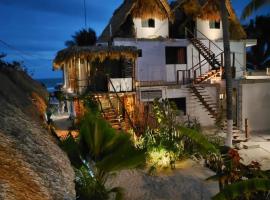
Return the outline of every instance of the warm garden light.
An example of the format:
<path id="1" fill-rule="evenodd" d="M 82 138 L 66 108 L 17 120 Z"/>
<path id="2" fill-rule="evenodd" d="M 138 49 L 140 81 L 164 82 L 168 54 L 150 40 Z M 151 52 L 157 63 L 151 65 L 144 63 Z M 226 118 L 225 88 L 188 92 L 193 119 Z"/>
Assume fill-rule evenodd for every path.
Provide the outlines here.
<path id="1" fill-rule="evenodd" d="M 225 95 L 223 94 L 225 93 L 221 93 L 219 96 L 219 99 L 222 100 L 223 100 Z"/>

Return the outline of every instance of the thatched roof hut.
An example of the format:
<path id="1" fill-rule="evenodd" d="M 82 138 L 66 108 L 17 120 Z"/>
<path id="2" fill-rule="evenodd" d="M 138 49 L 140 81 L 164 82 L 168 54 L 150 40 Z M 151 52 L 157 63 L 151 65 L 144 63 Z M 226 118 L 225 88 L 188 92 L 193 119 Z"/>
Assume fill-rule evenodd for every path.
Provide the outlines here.
<path id="1" fill-rule="evenodd" d="M 152 17 L 154 17 L 161 20 L 167 18 L 171 20 L 173 20 L 173 14 L 167 1 L 168 0 L 124 0 L 124 1 L 120 7 L 115 11 L 109 23 L 102 33 L 99 39 L 99 41 L 105 42 L 110 41 L 110 35 L 111 33 L 113 38 L 117 33 L 117 32 L 120 28 L 127 20 L 129 16 L 131 16 L 135 18 L 139 18 L 146 19 Z M 111 26 L 111 31 L 110 29 Z"/>
<path id="2" fill-rule="evenodd" d="M 98 58 L 101 62 L 103 61 L 107 58 L 114 59 L 119 59 L 123 57 L 128 59 L 135 60 L 138 56 L 138 52 L 136 47 L 124 46 L 90 46 L 84 47 L 74 46 L 62 50 L 58 52 L 53 62 L 54 69 L 60 69 L 64 63 L 74 58 L 86 59 L 90 62 L 94 61 Z"/>
<path id="3" fill-rule="evenodd" d="M 220 8 L 219 1 L 215 0 L 183 0 L 182 2 L 182 6 L 181 6 L 186 14 L 195 18 L 198 17 L 199 19 L 206 20 L 220 20 L 221 16 L 220 12 Z M 226 0 L 226 5 L 229 15 L 230 27 L 230 31 L 231 39 L 244 39 L 246 38 L 246 34 L 237 17 L 233 8 L 232 7 L 231 2 L 230 0 Z"/>

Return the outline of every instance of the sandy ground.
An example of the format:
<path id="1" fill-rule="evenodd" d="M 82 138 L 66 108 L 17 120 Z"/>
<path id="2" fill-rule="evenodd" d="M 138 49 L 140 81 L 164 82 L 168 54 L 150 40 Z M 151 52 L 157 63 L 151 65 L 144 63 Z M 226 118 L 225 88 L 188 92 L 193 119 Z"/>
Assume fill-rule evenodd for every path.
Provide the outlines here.
<path id="1" fill-rule="evenodd" d="M 211 181 L 207 181 L 205 179 L 215 174 L 213 172 L 197 163 L 188 159 L 187 161 L 177 163 L 176 169 L 172 171 L 168 171 L 160 172 L 155 176 L 149 176 L 145 171 L 141 170 L 129 170 L 123 171 L 119 173 L 109 181 L 109 186 L 119 186 L 124 188 L 125 194 L 124 200 L 193 200 L 208 200 L 219 191 L 217 182 Z"/>
<path id="2" fill-rule="evenodd" d="M 256 161 L 260 163 L 263 170 L 270 170 L 270 140 L 269 142 L 270 137 L 270 133 L 268 132 L 260 132 L 256 133 L 252 133 L 249 140 L 246 142 L 239 143 L 241 148 L 239 151 L 240 156 L 243 158 L 243 162 L 244 164 L 248 164 L 252 161 Z"/>

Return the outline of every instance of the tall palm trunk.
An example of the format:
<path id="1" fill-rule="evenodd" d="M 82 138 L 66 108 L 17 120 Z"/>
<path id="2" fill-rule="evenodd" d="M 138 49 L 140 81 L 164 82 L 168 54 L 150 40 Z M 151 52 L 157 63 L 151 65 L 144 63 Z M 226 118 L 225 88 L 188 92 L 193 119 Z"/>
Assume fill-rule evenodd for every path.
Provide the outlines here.
<path id="1" fill-rule="evenodd" d="M 225 67 L 224 65 L 225 70 L 226 88 L 226 93 L 227 111 L 226 116 L 227 114 L 227 129 L 226 146 L 231 147 L 232 147 L 232 141 L 233 123 L 233 119 L 232 92 L 233 88 L 232 87 L 232 72 L 231 67 L 230 46 L 229 25 L 228 16 L 229 18 L 228 13 L 226 6 L 226 0 L 222 0 L 220 1 L 221 15 L 223 30 L 223 39 L 224 51 L 224 55 Z"/>

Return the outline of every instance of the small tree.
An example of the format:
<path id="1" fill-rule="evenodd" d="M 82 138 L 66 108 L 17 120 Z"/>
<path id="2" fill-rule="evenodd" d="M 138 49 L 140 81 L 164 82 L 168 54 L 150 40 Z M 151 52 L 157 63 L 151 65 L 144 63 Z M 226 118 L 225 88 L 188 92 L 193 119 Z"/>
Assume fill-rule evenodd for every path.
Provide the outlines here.
<path id="1" fill-rule="evenodd" d="M 75 33 L 76 34 L 72 36 L 72 40 L 69 40 L 65 42 L 65 44 L 67 47 L 76 46 L 92 46 L 96 44 L 97 39 L 96 32 L 91 28 L 87 28 L 89 29 L 83 29 Z"/>
<path id="2" fill-rule="evenodd" d="M 255 11 L 261 8 L 266 6 L 266 5 L 270 4 L 270 0 L 251 0 L 246 6 L 243 11 L 241 18 L 241 19 L 245 19 L 252 15 L 254 12 Z"/>

